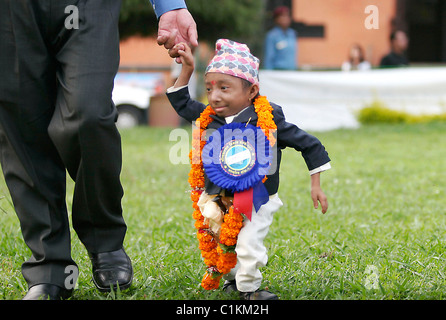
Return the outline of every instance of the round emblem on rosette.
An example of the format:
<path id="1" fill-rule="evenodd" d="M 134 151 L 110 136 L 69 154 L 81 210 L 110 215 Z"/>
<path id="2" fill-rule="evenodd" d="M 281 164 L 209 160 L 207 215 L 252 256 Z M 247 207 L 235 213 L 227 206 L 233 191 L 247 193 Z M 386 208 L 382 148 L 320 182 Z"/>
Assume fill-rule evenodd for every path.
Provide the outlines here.
<path id="1" fill-rule="evenodd" d="M 235 192 L 240 192 L 253 187 L 261 181 L 268 172 L 272 159 L 272 154 L 269 142 L 265 135 L 261 129 L 249 124 L 239 123 L 231 123 L 223 126 L 213 132 L 203 149 L 202 156 L 203 166 L 204 170 L 210 181 L 222 188 Z"/>
<path id="2" fill-rule="evenodd" d="M 232 140 L 223 147 L 220 155 L 221 165 L 225 172 L 231 175 L 236 176 L 240 176 L 249 171 L 255 166 L 256 160 L 256 153 L 255 149 L 248 141 L 240 140 Z"/>

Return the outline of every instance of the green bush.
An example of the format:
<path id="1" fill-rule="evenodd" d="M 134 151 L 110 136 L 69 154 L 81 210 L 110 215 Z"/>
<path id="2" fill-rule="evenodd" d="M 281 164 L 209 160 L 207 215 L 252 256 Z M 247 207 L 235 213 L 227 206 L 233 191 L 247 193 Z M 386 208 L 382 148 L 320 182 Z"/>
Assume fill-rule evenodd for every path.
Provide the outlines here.
<path id="1" fill-rule="evenodd" d="M 358 118 L 359 122 L 363 124 L 386 123 L 424 123 L 433 122 L 446 121 L 446 112 L 438 114 L 425 115 L 415 115 L 402 111 L 393 110 L 389 108 L 381 101 L 376 100 L 359 111 Z"/>

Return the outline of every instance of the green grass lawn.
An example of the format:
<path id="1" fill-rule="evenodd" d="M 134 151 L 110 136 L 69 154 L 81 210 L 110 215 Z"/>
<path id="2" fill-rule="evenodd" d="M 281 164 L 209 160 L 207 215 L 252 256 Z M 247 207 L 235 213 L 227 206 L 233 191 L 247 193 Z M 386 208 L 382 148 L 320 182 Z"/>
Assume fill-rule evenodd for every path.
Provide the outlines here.
<path id="1" fill-rule="evenodd" d="M 322 174 L 322 186 L 329 199 L 329 210 L 325 215 L 313 208 L 309 191 L 310 179 L 301 155 L 292 149 L 285 150 L 281 170 L 281 182 L 279 194 L 285 205 L 277 212 L 266 241 L 269 252 L 269 263 L 263 270 L 263 285 L 283 299 L 390 299 L 444 299 L 446 295 L 446 193 L 446 125 L 442 123 L 412 125 L 380 125 L 366 126 L 356 130 L 339 130 L 314 134 L 325 144 L 332 161 L 332 169 Z M 80 266 L 79 284 L 72 299 L 237 299 L 237 294 L 228 295 L 220 291 L 205 291 L 199 285 L 205 269 L 197 246 L 187 179 L 189 166 L 185 164 L 172 165 L 169 160 L 169 152 L 175 142 L 169 140 L 169 129 L 143 127 L 122 132 L 124 159 L 122 179 L 125 190 L 123 204 L 128 231 L 125 241 L 126 250 L 133 261 L 135 275 L 132 288 L 125 292 L 112 294 L 98 293 L 91 280 L 90 264 L 86 251 L 73 231 L 73 257 Z M 0 299 L 21 299 L 27 288 L 20 271 L 21 264 L 30 254 L 22 239 L 19 226 L 4 182 L 0 179 Z M 73 183 L 69 180 L 67 201 L 70 209 Z"/>

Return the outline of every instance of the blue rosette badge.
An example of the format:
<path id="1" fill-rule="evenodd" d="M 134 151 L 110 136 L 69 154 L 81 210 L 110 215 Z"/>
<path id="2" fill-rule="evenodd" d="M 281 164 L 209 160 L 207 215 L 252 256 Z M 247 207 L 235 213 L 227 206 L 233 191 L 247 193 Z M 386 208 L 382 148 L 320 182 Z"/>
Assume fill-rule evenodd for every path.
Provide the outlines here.
<path id="1" fill-rule="evenodd" d="M 204 171 L 211 182 L 220 187 L 230 191 L 234 194 L 233 208 L 243 214 L 249 219 L 251 219 L 252 209 L 253 204 L 256 211 L 269 200 L 269 195 L 262 181 L 271 166 L 272 158 L 272 149 L 267 138 L 261 129 L 249 124 L 239 123 L 231 123 L 223 126 L 216 130 L 212 133 L 203 149 L 202 158 Z"/>

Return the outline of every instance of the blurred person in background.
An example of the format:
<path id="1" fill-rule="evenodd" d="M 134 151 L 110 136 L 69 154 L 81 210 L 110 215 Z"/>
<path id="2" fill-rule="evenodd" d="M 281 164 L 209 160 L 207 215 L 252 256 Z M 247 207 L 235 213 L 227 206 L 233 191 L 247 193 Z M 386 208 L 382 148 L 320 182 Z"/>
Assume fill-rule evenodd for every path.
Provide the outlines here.
<path id="1" fill-rule="evenodd" d="M 274 17 L 275 27 L 268 32 L 266 36 L 265 43 L 264 63 L 263 67 L 266 69 L 283 70 L 295 70 L 297 67 L 297 32 L 290 27 L 292 20 L 291 14 L 289 8 L 281 5 L 274 10 Z"/>
<path id="2" fill-rule="evenodd" d="M 395 67 L 408 66 L 409 62 L 405 54 L 409 44 L 409 40 L 405 32 L 400 30 L 393 31 L 390 36 L 391 52 L 383 57 L 380 64 L 381 67 Z"/>
<path id="3" fill-rule="evenodd" d="M 348 60 L 343 63 L 342 68 L 343 71 L 362 70 L 360 71 L 366 70 L 370 70 L 371 66 L 369 62 L 365 60 L 364 51 L 360 45 L 358 44 L 353 44 L 350 49 L 349 51 Z"/>

